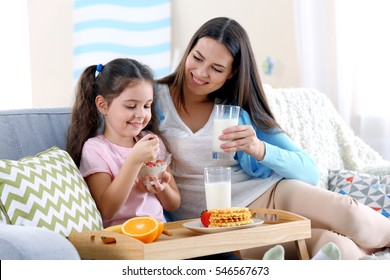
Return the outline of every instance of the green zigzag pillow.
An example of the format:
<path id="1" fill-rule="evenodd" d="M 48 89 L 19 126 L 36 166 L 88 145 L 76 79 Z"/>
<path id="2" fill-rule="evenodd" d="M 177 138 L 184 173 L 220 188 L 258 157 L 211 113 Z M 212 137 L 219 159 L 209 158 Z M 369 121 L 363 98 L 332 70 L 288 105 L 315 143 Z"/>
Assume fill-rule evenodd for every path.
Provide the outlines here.
<path id="1" fill-rule="evenodd" d="M 1 212 L 0 216 L 1 222 L 9 224 L 42 227 L 66 236 L 73 232 L 101 230 L 103 228 L 101 216 L 83 178 L 73 160 L 67 152 L 55 146 L 33 157 L 26 157 L 18 161 L 8 160 L 0 160 L 0 208 Z"/>

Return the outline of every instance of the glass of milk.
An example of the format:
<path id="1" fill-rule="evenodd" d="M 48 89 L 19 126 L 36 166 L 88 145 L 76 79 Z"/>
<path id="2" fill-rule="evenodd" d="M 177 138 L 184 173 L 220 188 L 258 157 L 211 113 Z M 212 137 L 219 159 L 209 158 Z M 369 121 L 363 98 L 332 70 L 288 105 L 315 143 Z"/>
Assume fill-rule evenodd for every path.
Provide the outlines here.
<path id="1" fill-rule="evenodd" d="M 204 167 L 204 179 L 205 189 L 206 203 L 207 209 L 220 208 L 231 208 L 231 167 Z"/>
<path id="2" fill-rule="evenodd" d="M 231 159 L 234 153 L 227 153 L 223 151 L 220 146 L 227 141 L 222 141 L 217 138 L 222 134 L 223 130 L 229 127 L 238 125 L 240 108 L 239 106 L 228 105 L 224 105 L 216 104 L 214 107 L 214 111 L 213 134 L 213 138 L 212 155 L 213 159 Z"/>

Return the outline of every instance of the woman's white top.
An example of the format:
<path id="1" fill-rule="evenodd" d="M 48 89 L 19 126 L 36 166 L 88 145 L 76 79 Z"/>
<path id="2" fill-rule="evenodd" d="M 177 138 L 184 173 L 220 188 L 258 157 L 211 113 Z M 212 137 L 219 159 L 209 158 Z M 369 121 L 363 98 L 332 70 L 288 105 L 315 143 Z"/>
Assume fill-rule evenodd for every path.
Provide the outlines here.
<path id="1" fill-rule="evenodd" d="M 168 143 L 168 147 L 173 156 L 171 167 L 172 171 L 181 195 L 181 205 L 179 209 L 171 213 L 173 220 L 195 218 L 199 217 L 202 211 L 206 209 L 205 191 L 203 173 L 204 167 L 209 166 L 231 166 L 232 198 L 232 206 L 242 207 L 247 206 L 267 190 L 271 186 L 283 178 L 276 173 L 272 173 L 270 177 L 264 179 L 248 176 L 242 169 L 237 161 L 233 159 L 228 160 L 212 159 L 213 112 L 210 116 L 205 126 L 196 132 L 192 132 L 181 119 L 176 110 L 167 85 L 159 85 L 156 100 L 156 104 L 160 113 L 159 128 Z"/>

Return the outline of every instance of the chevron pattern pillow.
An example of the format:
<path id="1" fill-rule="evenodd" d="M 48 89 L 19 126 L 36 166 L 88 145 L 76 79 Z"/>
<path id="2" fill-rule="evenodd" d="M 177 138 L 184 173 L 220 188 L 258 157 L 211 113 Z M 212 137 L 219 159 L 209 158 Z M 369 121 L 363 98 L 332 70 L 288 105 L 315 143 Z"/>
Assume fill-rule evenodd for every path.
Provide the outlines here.
<path id="1" fill-rule="evenodd" d="M 7 224 L 33 226 L 46 228 L 62 235 L 67 236 L 72 232 L 100 230 L 103 228 L 101 216 L 85 182 L 77 167 L 68 153 L 55 146 L 33 157 L 26 157 L 18 161 L 8 160 L 0 160 L 0 209 L 2 213 L 0 219 Z"/>
<path id="2" fill-rule="evenodd" d="M 384 176 L 365 174 L 354 171 L 342 170 L 329 170 L 329 190 L 345 195 L 348 195 L 360 202 L 370 207 L 390 219 L 390 175 Z"/>
<path id="3" fill-rule="evenodd" d="M 6 223 L 6 219 L 5 215 L 4 215 L 2 210 L 0 208 L 0 225 L 2 223 Z"/>

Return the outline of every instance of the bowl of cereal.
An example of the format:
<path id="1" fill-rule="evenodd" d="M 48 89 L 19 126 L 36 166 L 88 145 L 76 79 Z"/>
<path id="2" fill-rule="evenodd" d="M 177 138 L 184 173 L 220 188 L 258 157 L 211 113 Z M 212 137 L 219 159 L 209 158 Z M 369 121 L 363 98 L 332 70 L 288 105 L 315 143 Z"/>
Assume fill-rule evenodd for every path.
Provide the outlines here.
<path id="1" fill-rule="evenodd" d="M 144 178 L 147 176 L 151 177 L 156 176 L 160 181 L 162 177 L 162 173 L 166 170 L 171 161 L 171 154 L 166 154 L 165 158 L 159 158 L 155 160 L 151 161 L 144 162 L 139 172 L 138 177 L 140 178 Z"/>

